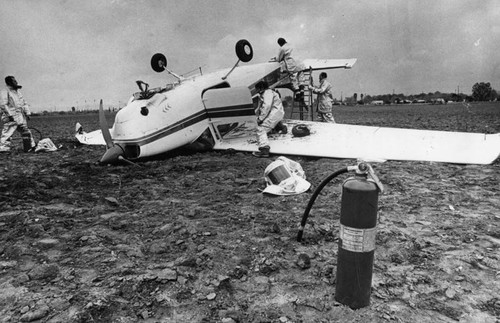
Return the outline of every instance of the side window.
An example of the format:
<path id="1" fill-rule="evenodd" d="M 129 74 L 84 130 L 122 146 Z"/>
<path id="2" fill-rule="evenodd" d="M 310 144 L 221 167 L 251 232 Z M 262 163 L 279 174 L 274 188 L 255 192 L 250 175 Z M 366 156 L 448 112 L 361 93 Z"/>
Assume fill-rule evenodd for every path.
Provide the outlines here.
<path id="1" fill-rule="evenodd" d="M 204 89 L 201 96 L 202 96 L 202 99 L 204 94 L 204 93 L 209 90 L 215 89 L 228 88 L 230 87 L 229 83 L 225 82 L 218 84 L 209 88 Z"/>

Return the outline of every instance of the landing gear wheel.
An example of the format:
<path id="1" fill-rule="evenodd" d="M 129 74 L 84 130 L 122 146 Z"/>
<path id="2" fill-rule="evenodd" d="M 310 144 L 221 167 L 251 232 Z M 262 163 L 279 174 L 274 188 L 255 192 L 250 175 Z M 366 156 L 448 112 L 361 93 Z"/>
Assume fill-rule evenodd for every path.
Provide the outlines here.
<path id="1" fill-rule="evenodd" d="M 237 57 L 243 62 L 249 62 L 253 57 L 253 50 L 251 45 L 248 40 L 242 39 L 237 42 L 235 48 Z"/>
<path id="2" fill-rule="evenodd" d="M 167 65 L 167 61 L 166 57 L 162 54 L 161 53 L 157 53 L 153 55 L 151 59 L 151 66 L 154 71 L 158 72 L 162 72 L 166 70 Z"/>

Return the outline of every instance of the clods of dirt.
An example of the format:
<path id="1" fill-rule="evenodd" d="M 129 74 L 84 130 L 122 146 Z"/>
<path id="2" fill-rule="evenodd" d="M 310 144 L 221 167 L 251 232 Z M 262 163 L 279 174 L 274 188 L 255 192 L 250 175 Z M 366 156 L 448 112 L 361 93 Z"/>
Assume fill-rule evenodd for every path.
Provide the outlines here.
<path id="1" fill-rule="evenodd" d="M 311 210 L 302 243 L 296 241 L 300 221 L 312 192 L 283 197 L 269 197 L 258 191 L 264 187 L 263 170 L 275 158 L 257 159 L 246 153 L 189 152 L 141 162 L 139 168 L 128 165 L 103 166 L 96 163 L 105 148 L 80 145 L 72 140 L 73 118 L 78 116 L 33 117 L 31 123 L 52 139 L 61 149 L 50 153 L 26 154 L 19 150 L 0 155 L 0 322 L 355 322 L 497 322 L 500 315 L 500 185 L 500 165 L 498 161 L 490 165 L 461 165 L 421 162 L 389 162 L 372 165 L 387 191 L 379 197 L 377 233 L 370 306 L 355 311 L 335 300 L 341 188 L 344 177 L 326 186 Z M 314 188 L 332 172 L 357 162 L 352 160 L 312 159 L 288 156 L 300 163 Z M 365 108 L 346 108 L 337 113 L 339 121 L 363 120 L 367 123 L 379 123 L 397 112 L 381 110 L 376 114 Z M 495 114 L 467 116 L 439 120 L 443 127 L 452 127 L 456 119 L 471 128 L 472 118 L 498 130 L 499 107 Z M 399 114 L 392 122 L 402 123 Z M 429 113 L 418 122 L 431 119 Z"/>

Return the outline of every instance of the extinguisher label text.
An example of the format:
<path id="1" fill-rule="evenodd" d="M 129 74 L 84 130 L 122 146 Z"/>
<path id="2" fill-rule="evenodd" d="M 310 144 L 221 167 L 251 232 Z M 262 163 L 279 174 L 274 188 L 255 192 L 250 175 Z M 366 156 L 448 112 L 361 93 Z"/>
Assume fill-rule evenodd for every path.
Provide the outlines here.
<path id="1" fill-rule="evenodd" d="M 340 231 L 341 247 L 346 250 L 354 252 L 370 252 L 375 250 L 376 231 L 376 227 L 372 228 L 362 229 L 345 226 L 341 224 L 340 227 Z"/>

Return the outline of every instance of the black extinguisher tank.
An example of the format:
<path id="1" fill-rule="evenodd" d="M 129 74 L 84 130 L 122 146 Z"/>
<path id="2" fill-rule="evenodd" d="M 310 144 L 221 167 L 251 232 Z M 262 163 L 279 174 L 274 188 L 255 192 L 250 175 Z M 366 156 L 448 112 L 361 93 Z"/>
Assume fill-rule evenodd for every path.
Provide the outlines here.
<path id="1" fill-rule="evenodd" d="M 362 175 L 358 175 L 348 179 L 343 184 L 341 205 L 340 228 L 335 300 L 354 309 L 361 308 L 369 305 L 370 301 L 375 243 L 379 191 L 377 185 Z"/>

